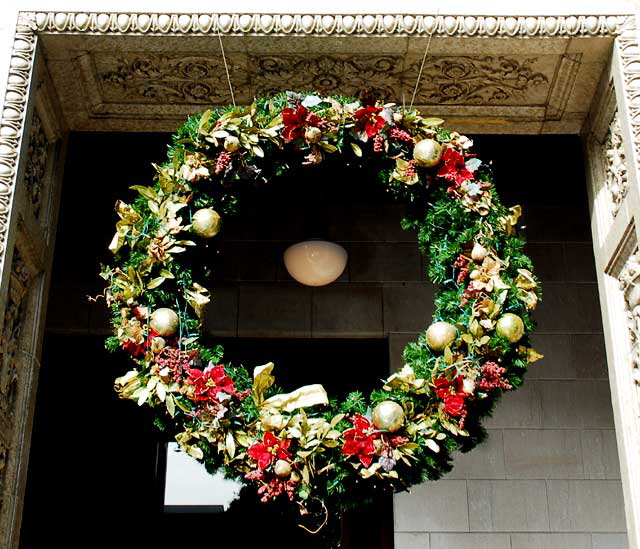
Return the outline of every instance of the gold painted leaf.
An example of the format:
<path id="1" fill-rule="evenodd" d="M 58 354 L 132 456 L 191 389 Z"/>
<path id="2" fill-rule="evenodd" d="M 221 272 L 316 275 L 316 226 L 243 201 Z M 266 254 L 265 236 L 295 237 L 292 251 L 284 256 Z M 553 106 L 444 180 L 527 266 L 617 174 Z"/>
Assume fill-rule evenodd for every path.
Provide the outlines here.
<path id="1" fill-rule="evenodd" d="M 361 157 L 362 157 L 362 150 L 359 145 L 353 142 L 350 143 L 350 144 L 353 151 L 356 156 Z"/>

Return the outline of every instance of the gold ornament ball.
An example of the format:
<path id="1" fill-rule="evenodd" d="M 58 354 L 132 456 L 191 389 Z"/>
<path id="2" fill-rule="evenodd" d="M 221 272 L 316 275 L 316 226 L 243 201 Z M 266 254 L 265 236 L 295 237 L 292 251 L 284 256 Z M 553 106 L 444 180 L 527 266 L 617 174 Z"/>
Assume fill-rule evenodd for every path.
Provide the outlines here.
<path id="1" fill-rule="evenodd" d="M 280 459 L 275 462 L 274 468 L 274 474 L 280 478 L 286 478 L 290 476 L 292 471 L 291 465 L 285 460 Z"/>
<path id="2" fill-rule="evenodd" d="M 426 342 L 431 349 L 435 351 L 442 351 L 456 340 L 457 332 L 456 327 L 447 322 L 439 321 L 431 325 L 426 332 Z"/>
<path id="3" fill-rule="evenodd" d="M 422 167 L 433 167 L 439 163 L 442 155 L 442 146 L 436 141 L 432 139 L 424 139 L 415 144 L 413 152 L 413 157 L 417 164 Z"/>
<path id="4" fill-rule="evenodd" d="M 506 313 L 499 318 L 496 325 L 496 329 L 498 334 L 506 339 L 511 343 L 516 343 L 524 336 L 524 324 L 522 320 L 518 315 L 511 313 Z"/>
<path id="5" fill-rule="evenodd" d="M 218 234 L 220 229 L 221 219 L 219 214 L 214 210 L 210 208 L 204 208 L 195 212 L 192 218 L 192 225 L 193 229 L 198 235 L 206 238 L 210 238 Z"/>
<path id="6" fill-rule="evenodd" d="M 376 429 L 389 432 L 394 432 L 398 430 L 403 426 L 405 419 L 405 415 L 402 406 L 396 402 L 391 400 L 380 402 L 373 410 L 372 415 L 372 422 Z"/>
<path id="7" fill-rule="evenodd" d="M 239 139 L 235 136 L 227 136 L 225 139 L 224 143 L 224 147 L 226 151 L 231 153 L 237 151 L 240 147 L 240 143 Z"/>
<path id="8" fill-rule="evenodd" d="M 473 247 L 471 254 L 471 256 L 474 262 L 481 263 L 483 262 L 489 251 L 483 246 L 480 243 L 476 242 Z"/>
<path id="9" fill-rule="evenodd" d="M 172 336 L 177 332 L 179 325 L 179 317 L 172 309 L 166 308 L 159 308 L 151 314 L 150 326 L 159 336 L 166 337 Z"/>
<path id="10" fill-rule="evenodd" d="M 307 142 L 312 143 L 317 143 L 321 140 L 322 136 L 322 132 L 320 128 L 314 127 L 308 127 L 305 131 L 305 138 Z"/>

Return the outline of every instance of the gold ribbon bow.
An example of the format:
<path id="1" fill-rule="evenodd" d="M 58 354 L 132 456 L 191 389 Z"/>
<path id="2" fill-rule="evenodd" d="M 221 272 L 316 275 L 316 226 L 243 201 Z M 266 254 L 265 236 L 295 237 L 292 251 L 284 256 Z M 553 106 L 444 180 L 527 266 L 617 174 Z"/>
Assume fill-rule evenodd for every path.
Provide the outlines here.
<path id="1" fill-rule="evenodd" d="M 275 395 L 267 399 L 263 398 L 265 391 L 273 385 L 275 378 L 272 373 L 275 364 L 270 363 L 254 368 L 253 400 L 260 409 L 261 420 L 266 429 L 282 429 L 288 421 L 282 416 L 281 412 L 290 413 L 297 409 L 318 405 L 329 405 L 328 396 L 322 385 L 318 384 L 306 385 L 291 392 Z"/>

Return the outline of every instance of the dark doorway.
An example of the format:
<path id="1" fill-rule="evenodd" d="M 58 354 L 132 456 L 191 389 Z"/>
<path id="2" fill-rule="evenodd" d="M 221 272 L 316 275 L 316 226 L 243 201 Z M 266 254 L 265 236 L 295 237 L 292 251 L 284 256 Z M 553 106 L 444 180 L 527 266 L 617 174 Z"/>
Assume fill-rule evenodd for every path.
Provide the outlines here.
<path id="1" fill-rule="evenodd" d="M 246 490 L 224 513 L 198 513 L 185 509 L 180 513 L 166 513 L 163 506 L 164 472 L 163 461 L 164 435 L 153 427 L 150 416 L 132 403 L 119 401 L 111 388 L 113 377 L 128 367 L 124 355 L 111 355 L 104 351 L 102 337 L 48 334 L 45 341 L 45 353 L 39 386 L 20 547 L 24 549 L 38 548 L 53 540 L 64 541 L 65 547 L 84 547 L 98 541 L 115 544 L 122 548 L 168 546 L 180 543 L 273 547 L 284 549 L 301 547 L 318 548 L 332 547 L 336 536 L 342 536 L 344 548 L 391 548 L 393 536 L 392 503 L 388 496 L 357 512 L 349 512 L 319 535 L 311 536 L 298 527 L 296 515 L 287 515 L 287 505 L 262 505 L 252 490 Z M 227 360 L 252 366 L 272 360 L 277 364 L 281 385 L 287 389 L 313 382 L 323 383 L 331 394 L 338 394 L 356 388 L 368 391 L 388 372 L 387 339 L 299 340 L 230 338 L 223 341 L 227 350 Z"/>

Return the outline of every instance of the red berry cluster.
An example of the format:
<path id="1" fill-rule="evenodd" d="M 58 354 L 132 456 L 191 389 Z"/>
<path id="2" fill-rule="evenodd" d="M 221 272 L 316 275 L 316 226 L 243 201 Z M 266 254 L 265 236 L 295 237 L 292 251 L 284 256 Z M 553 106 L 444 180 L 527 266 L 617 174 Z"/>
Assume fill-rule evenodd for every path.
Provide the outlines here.
<path id="1" fill-rule="evenodd" d="M 166 347 L 155 357 L 155 361 L 160 371 L 167 366 L 172 373 L 174 381 L 181 383 L 183 376 L 183 371 L 190 368 L 193 358 L 193 352 L 184 351 L 174 348 Z"/>
<path id="2" fill-rule="evenodd" d="M 406 131 L 400 129 L 396 127 L 392 127 L 389 131 L 389 136 L 396 139 L 409 143 L 413 143 L 414 141 L 413 137 Z"/>
<path id="3" fill-rule="evenodd" d="M 460 269 L 456 281 L 458 285 L 465 279 L 469 272 L 468 265 L 469 261 L 464 255 L 460 255 L 456 260 L 453 265 L 455 269 Z"/>
<path id="4" fill-rule="evenodd" d="M 479 385 L 480 389 L 486 391 L 493 389 L 499 389 L 510 390 L 514 387 L 503 377 L 506 373 L 506 369 L 499 366 L 495 361 L 488 361 L 481 367 L 482 378 Z"/>
<path id="5" fill-rule="evenodd" d="M 216 162 L 215 171 L 214 169 L 216 175 L 219 175 L 225 171 L 229 165 L 231 161 L 231 157 L 229 153 L 223 150 L 218 156 Z"/>
<path id="6" fill-rule="evenodd" d="M 381 134 L 377 133 L 374 137 L 373 142 L 373 151 L 377 153 L 379 153 L 383 151 L 384 139 Z"/>

